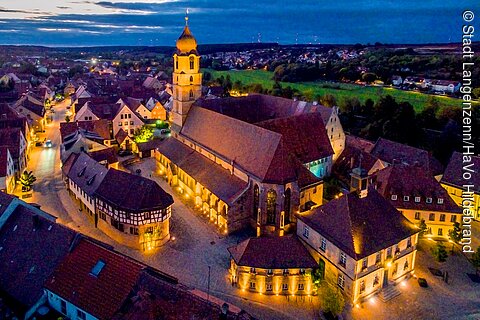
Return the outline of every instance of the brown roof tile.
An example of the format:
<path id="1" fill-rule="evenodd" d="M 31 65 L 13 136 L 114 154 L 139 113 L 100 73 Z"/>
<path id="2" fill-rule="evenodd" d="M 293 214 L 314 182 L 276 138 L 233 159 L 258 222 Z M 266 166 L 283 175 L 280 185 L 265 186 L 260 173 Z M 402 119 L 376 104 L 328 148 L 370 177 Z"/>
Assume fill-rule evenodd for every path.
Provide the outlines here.
<path id="1" fill-rule="evenodd" d="M 257 268 L 270 269 L 310 268 L 316 268 L 318 264 L 301 242 L 295 235 L 289 235 L 281 237 L 261 237 L 248 239 L 235 246 L 228 248 L 228 250 L 235 261 L 237 265 Z"/>
<path id="2" fill-rule="evenodd" d="M 34 305 L 43 294 L 43 285 L 58 264 L 68 252 L 70 246 L 76 234 L 73 230 L 46 219 L 20 203 L 0 230 L 0 267 L 0 288 L 6 292 L 25 307 L 29 308 Z"/>
<path id="3" fill-rule="evenodd" d="M 155 181 L 136 175 L 110 168 L 99 186 L 95 191 L 95 195 L 115 207 L 135 212 L 140 212 L 166 208 L 173 204 L 173 197 L 162 189 Z"/>
<path id="4" fill-rule="evenodd" d="M 367 196 L 360 198 L 356 192 L 352 192 L 303 214 L 298 216 L 298 219 L 304 222 L 313 229 L 333 243 L 339 248 L 353 258 L 359 260 L 380 250 L 395 244 L 418 232 L 409 221 L 373 188 L 369 188 Z"/>
<path id="5" fill-rule="evenodd" d="M 463 163 L 463 155 L 458 152 L 454 152 L 451 157 L 444 173 L 440 182 L 463 189 L 463 185 L 470 184 L 474 186 L 473 189 L 478 194 L 480 194 L 480 156 L 472 156 L 472 160 L 473 166 L 470 168 L 475 172 L 471 173 L 471 179 L 467 180 L 463 178 L 463 165 L 469 165 L 469 163 Z"/>
<path id="6" fill-rule="evenodd" d="M 417 166 L 412 166 L 399 164 L 395 164 L 379 171 L 375 174 L 374 179 L 378 190 L 385 198 L 389 199 L 394 206 L 399 209 L 407 209 L 426 210 L 448 212 L 457 213 L 461 213 L 461 209 L 456 205 L 447 192 L 434 177 L 425 172 L 424 168 Z M 391 200 L 391 195 L 397 195 L 397 200 Z M 426 203 L 426 198 L 432 198 L 432 203 Z M 404 196 L 408 196 L 410 201 L 404 201 Z M 416 202 L 414 197 L 420 197 L 420 201 Z M 438 198 L 443 199 L 443 203 L 438 203 Z"/>
<path id="7" fill-rule="evenodd" d="M 100 319 L 111 319 L 124 303 L 138 280 L 141 272 L 145 265 L 90 241 L 82 238 L 76 247 L 66 256 L 46 282 L 44 287 L 83 310 Z M 97 276 L 92 273 L 93 269 L 100 260 L 104 264 Z"/>

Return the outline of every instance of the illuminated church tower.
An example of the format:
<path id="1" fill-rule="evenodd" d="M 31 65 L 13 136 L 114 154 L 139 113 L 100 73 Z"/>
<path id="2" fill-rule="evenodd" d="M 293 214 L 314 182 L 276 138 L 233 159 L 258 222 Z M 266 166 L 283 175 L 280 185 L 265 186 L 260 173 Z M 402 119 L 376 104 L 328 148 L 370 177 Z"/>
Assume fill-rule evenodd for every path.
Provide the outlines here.
<path id="1" fill-rule="evenodd" d="M 197 51 L 197 43 L 188 26 L 188 14 L 185 18 L 185 26 L 183 32 L 176 42 L 176 46 L 177 50 L 173 56 L 174 65 L 173 72 L 173 109 L 172 130 L 179 132 L 184 123 L 189 110 L 196 99 L 200 98 L 201 94 L 202 75 L 200 72 L 200 56 Z"/>

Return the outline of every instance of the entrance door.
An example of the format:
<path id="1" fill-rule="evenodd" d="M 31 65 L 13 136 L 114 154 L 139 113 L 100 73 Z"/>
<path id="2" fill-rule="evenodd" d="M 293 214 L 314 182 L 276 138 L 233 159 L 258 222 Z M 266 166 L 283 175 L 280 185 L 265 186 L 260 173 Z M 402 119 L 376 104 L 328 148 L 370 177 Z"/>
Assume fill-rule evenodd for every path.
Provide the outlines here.
<path id="1" fill-rule="evenodd" d="M 387 286 L 388 284 L 388 270 L 385 270 L 384 275 L 383 284 L 382 286 L 383 288 Z"/>

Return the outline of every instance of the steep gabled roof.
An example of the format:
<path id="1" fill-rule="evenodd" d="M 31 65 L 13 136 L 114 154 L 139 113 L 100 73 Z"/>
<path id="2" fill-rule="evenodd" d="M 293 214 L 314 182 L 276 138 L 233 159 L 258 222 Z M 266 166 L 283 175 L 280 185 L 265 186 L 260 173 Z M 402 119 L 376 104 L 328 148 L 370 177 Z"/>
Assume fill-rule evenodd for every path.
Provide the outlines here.
<path id="1" fill-rule="evenodd" d="M 248 239 L 235 246 L 228 248 L 228 250 L 238 266 L 242 266 L 267 269 L 313 268 L 319 265 L 295 235 L 289 235 L 281 237 L 260 237 Z"/>
<path id="2" fill-rule="evenodd" d="M 395 162 L 413 165 L 419 165 L 429 172 L 433 175 L 437 175 L 443 173 L 443 167 L 438 161 L 425 150 L 413 147 L 386 139 L 380 137 L 371 151 L 372 155 L 377 157 L 386 162 L 391 164 Z"/>
<path id="3" fill-rule="evenodd" d="M 103 166 L 94 160 L 85 153 L 81 152 L 78 156 L 75 161 L 70 167 L 70 169 L 67 174 L 68 178 L 74 182 L 81 189 L 90 196 L 92 196 L 105 178 L 107 174 L 108 169 Z M 71 158 L 71 155 L 67 160 Z"/>
<path id="4" fill-rule="evenodd" d="M 401 209 L 407 209 L 426 210 L 457 213 L 461 213 L 461 209 L 454 202 L 450 197 L 448 193 L 435 178 L 430 175 L 420 166 L 412 166 L 399 164 L 395 164 L 377 172 L 374 178 L 378 191 L 386 198 L 390 200 L 395 207 Z M 391 200 L 391 195 L 397 195 L 397 200 Z M 431 198 L 432 202 L 427 204 L 426 198 Z M 404 196 L 408 196 L 409 200 L 404 202 Z M 420 201 L 416 202 L 414 197 L 420 197 Z M 438 203 L 438 199 L 443 199 L 443 203 Z"/>
<path id="5" fill-rule="evenodd" d="M 444 173 L 440 182 L 462 189 L 464 184 L 469 184 L 473 185 L 473 190 L 478 194 L 480 194 L 480 156 L 471 156 L 473 166 L 469 167 L 470 169 L 474 171 L 471 175 L 471 179 L 467 180 L 463 179 L 463 166 L 471 165 L 468 163 L 463 163 L 463 155 L 458 152 L 454 152 L 451 157 Z"/>
<path id="6" fill-rule="evenodd" d="M 139 212 L 164 209 L 173 204 L 173 197 L 162 189 L 155 181 L 136 175 L 110 168 L 99 186 L 95 191 L 95 195 L 104 201 L 113 205 L 119 208 L 133 212 Z"/>
<path id="7" fill-rule="evenodd" d="M 82 239 L 63 260 L 45 283 L 45 288 L 99 319 L 111 319 L 114 315 L 124 304 L 139 278 L 141 270 L 146 266 L 126 256 L 115 252 L 86 239 Z"/>
<path id="8" fill-rule="evenodd" d="M 266 179 L 268 171 L 279 146 L 282 135 L 251 124 L 202 108 L 196 107 L 192 107 L 187 117 L 185 124 L 181 130 L 181 134 L 199 143 L 209 149 L 229 160 L 256 176 L 262 181 Z"/>
<path id="9" fill-rule="evenodd" d="M 70 246 L 74 239 L 76 232 L 64 226 L 51 221 L 37 214 L 25 205 L 19 204 L 0 230 L 0 274 L 0 288 L 19 302 L 27 309 L 33 306 L 43 294 L 43 286 L 48 277 L 52 274 L 57 265 L 67 254 Z"/>
<path id="10" fill-rule="evenodd" d="M 349 193 L 301 215 L 297 217 L 351 257 L 358 260 L 395 244 L 419 231 L 399 212 L 373 188 L 369 188 L 367 196 L 362 198 L 355 192 Z"/>

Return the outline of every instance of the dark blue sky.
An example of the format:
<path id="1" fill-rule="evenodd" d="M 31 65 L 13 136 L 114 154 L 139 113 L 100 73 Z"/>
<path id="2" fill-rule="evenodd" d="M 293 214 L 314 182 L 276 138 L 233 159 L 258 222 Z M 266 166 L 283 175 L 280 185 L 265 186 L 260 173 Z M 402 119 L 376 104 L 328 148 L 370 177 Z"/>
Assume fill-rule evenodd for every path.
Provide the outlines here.
<path id="1" fill-rule="evenodd" d="M 190 28 L 200 43 L 256 42 L 260 38 L 262 42 L 299 43 L 373 43 L 377 41 L 385 43 L 422 43 L 457 42 L 461 41 L 462 11 L 467 8 L 477 12 L 480 21 L 480 2 L 451 0 L 395 1 L 386 0 L 354 1 L 341 0 L 333 1 L 316 0 L 298 1 L 276 1 L 246 0 L 242 1 L 206 0 L 185 1 L 179 0 L 114 0 L 110 1 L 82 0 L 0 0 L 0 44 L 33 44 L 55 46 L 132 45 L 173 45 L 183 26 L 185 9 L 190 8 Z"/>

